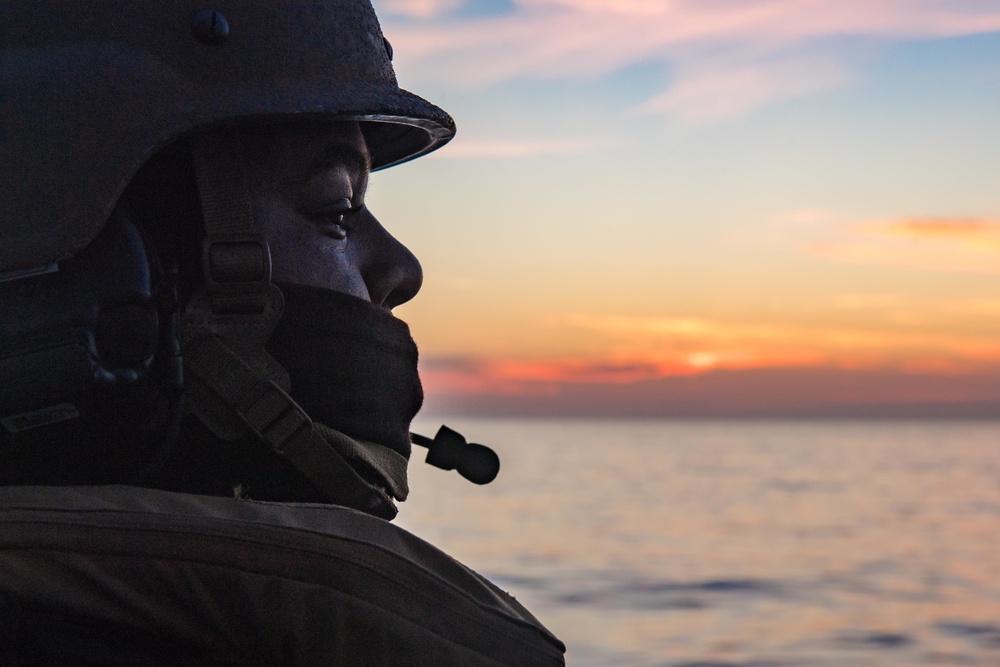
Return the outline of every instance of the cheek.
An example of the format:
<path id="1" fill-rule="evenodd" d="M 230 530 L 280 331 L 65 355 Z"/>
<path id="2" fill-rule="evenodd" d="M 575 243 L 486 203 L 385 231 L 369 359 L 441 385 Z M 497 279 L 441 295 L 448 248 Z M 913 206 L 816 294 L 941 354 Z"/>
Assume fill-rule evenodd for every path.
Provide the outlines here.
<path id="1" fill-rule="evenodd" d="M 255 220 L 271 251 L 272 263 L 272 280 L 277 283 L 290 283 L 313 286 L 345 293 L 362 298 L 369 298 L 349 238 L 337 240 L 322 234 L 313 222 L 300 216 L 290 207 L 284 205 L 279 201 L 259 201 L 255 209 Z"/>

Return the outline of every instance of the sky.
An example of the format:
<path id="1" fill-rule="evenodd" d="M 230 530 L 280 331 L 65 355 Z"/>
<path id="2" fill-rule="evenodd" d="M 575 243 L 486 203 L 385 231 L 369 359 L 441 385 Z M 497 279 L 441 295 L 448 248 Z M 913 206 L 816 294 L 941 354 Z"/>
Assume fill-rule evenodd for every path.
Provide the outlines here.
<path id="1" fill-rule="evenodd" d="M 990 0 L 374 0 L 401 85 L 450 111 L 459 126 L 456 139 L 431 156 L 372 175 L 368 207 L 424 264 L 425 285 L 414 301 L 397 309 L 420 345 L 427 413 L 445 414 L 569 416 L 1000 416 L 1000 25 L 1000 2 Z"/>

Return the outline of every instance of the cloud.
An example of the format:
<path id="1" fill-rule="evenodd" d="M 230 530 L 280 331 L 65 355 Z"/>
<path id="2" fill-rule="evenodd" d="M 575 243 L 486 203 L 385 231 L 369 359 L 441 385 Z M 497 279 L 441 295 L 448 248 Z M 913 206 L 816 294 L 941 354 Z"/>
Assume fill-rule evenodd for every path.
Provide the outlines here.
<path id="1" fill-rule="evenodd" d="M 764 104 L 826 90 L 846 84 L 852 77 L 843 65 L 830 58 L 814 58 L 773 63 L 763 63 L 746 66 L 708 66 L 696 67 L 689 71 L 682 70 L 673 86 L 639 106 L 636 111 L 644 115 L 671 112 L 680 120 L 691 123 L 714 122 L 740 116 Z"/>
<path id="2" fill-rule="evenodd" d="M 889 325 L 883 328 L 731 321 L 689 317 L 651 317 L 577 315 L 560 321 L 568 339 L 581 333 L 595 342 L 594 349 L 602 351 L 591 357 L 456 359 L 425 359 L 420 367 L 429 392 L 549 395 L 570 384 L 626 384 L 668 377 L 689 376 L 717 370 L 739 371 L 773 368 L 891 369 L 901 372 L 969 373 L 986 366 L 1000 366 L 1000 343 L 993 336 L 916 329 Z M 942 303 L 934 307 L 939 313 L 966 313 L 999 308 L 996 302 Z M 848 295 L 842 301 L 845 307 L 876 307 L 880 303 L 898 303 L 896 297 L 881 295 Z"/>
<path id="3" fill-rule="evenodd" d="M 870 225 L 861 229 L 877 235 L 886 235 L 918 240 L 950 241 L 991 250 L 1000 250 L 1000 221 L 996 220 L 969 218 L 917 218 L 899 220 L 880 224 Z"/>
<path id="4" fill-rule="evenodd" d="M 815 365 L 838 367 L 855 367 L 888 363 L 919 364 L 932 360 L 935 366 L 943 359 L 956 369 L 985 362 L 1000 361 L 1000 343 L 993 336 L 876 327 L 858 328 L 798 324 L 726 321 L 699 318 L 597 316 L 577 316 L 566 320 L 568 326 L 582 328 L 604 336 L 610 358 L 620 361 L 659 363 L 664 368 L 740 368 Z"/>
<path id="5" fill-rule="evenodd" d="M 888 308 L 897 307 L 901 305 L 903 301 L 898 295 L 890 294 L 844 294 L 836 296 L 833 300 L 833 306 L 839 309 L 850 310 L 883 310 Z"/>
<path id="6" fill-rule="evenodd" d="M 694 372 L 692 368 L 678 365 L 671 368 L 659 363 L 619 362 L 608 360 L 562 359 L 482 359 L 449 357 L 421 360 L 421 375 L 426 391 L 450 393 L 459 392 L 473 393 L 545 395 L 557 390 L 558 386 L 564 384 L 591 383 L 603 384 L 627 383 L 670 375 L 677 375 Z"/>
<path id="7" fill-rule="evenodd" d="M 620 417 L 690 417 L 707 418 L 730 417 L 904 417 L 908 418 L 961 417 L 995 418 L 1000 408 L 1000 374 L 997 367 L 963 375 L 883 369 L 850 370 L 818 367 L 810 368 L 764 368 L 734 371 L 718 370 L 695 375 L 662 377 L 633 383 L 606 384 L 594 383 L 562 384 L 544 394 L 518 394 L 429 392 L 425 414 L 446 415 Z"/>
<path id="8" fill-rule="evenodd" d="M 606 144 L 590 140 L 476 140 L 465 140 L 460 135 L 445 149 L 434 153 L 429 157 L 439 159 L 500 158 L 518 158 L 551 155 L 574 155 L 588 153 L 603 148 Z"/>
<path id="9" fill-rule="evenodd" d="M 811 253 L 845 262 L 885 265 L 936 271 L 1000 274 L 1000 219 L 928 217 L 869 222 L 852 223 L 839 226 L 833 234 L 821 240 L 814 240 L 807 245 Z"/>
<path id="10" fill-rule="evenodd" d="M 1000 267 L 995 256 L 986 256 L 982 253 L 961 251 L 936 251 L 925 248 L 921 249 L 908 249 L 899 245 L 866 243 L 846 243 L 840 244 L 816 243 L 809 246 L 808 250 L 811 254 L 842 262 L 895 267 L 923 271 L 936 271 L 962 273 L 1000 274 Z"/>
<path id="11" fill-rule="evenodd" d="M 637 64 L 662 63 L 671 74 L 663 88 L 640 107 L 646 113 L 674 113 L 684 119 L 717 120 L 732 117 L 767 103 L 837 87 L 852 79 L 858 37 L 873 42 L 952 37 L 1000 30 L 1000 7 L 977 0 L 868 0 L 862 3 L 839 0 L 545 0 L 512 0 L 508 10 L 486 16 L 454 11 L 458 3 L 447 0 L 383 0 L 378 4 L 387 35 L 396 47 L 397 65 L 406 80 L 450 88 L 476 88 L 516 79 L 598 78 Z M 462 3 L 467 10 L 476 3 Z"/>
<path id="12" fill-rule="evenodd" d="M 426 19 L 446 13 L 462 6 L 463 0 L 381 0 L 380 5 L 388 14 L 413 18 Z"/>
<path id="13" fill-rule="evenodd" d="M 883 368 L 852 370 L 821 367 L 805 368 L 764 368 L 733 371 L 719 370 L 694 375 L 662 377 L 630 383 L 562 383 L 546 393 L 430 392 L 425 413 L 443 415 L 617 417 L 694 417 L 698 418 L 741 417 L 851 417 L 855 418 L 890 417 L 918 418 L 949 417 L 995 418 L 1000 412 L 1000 370 L 996 366 L 964 375 Z"/>

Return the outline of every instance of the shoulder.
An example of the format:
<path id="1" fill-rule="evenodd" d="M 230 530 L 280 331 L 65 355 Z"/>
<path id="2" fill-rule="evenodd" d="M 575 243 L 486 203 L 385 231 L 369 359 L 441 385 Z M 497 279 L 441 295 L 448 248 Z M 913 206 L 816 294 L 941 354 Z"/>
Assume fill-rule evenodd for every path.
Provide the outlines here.
<path id="1" fill-rule="evenodd" d="M 560 665 L 564 648 L 529 612 L 489 581 L 417 537 L 385 521 L 345 508 L 323 505 L 264 503 L 115 486 L 111 487 L 0 487 L 0 600 L 6 609 L 61 619 L 72 627 L 108 628 L 116 637 L 136 637 L 121 650 L 161 652 L 163 642 L 195 658 L 239 664 L 371 664 Z"/>

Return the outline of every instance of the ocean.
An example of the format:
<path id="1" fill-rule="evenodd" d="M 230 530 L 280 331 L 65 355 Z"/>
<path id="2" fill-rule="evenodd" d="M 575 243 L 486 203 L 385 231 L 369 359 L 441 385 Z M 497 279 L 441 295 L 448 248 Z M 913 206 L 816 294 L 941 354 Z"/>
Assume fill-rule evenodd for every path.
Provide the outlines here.
<path id="1" fill-rule="evenodd" d="M 698 667 L 1000 665 L 1000 422 L 820 421 L 452 420 L 447 425 L 498 451 L 503 464 L 497 481 L 481 487 L 422 463 L 423 449 L 415 448 L 411 471 L 411 499 L 402 505 L 398 524 L 443 549 L 511 593 L 566 643 L 569 666 Z M 432 436 L 440 422 L 419 419 L 413 430 Z"/>

